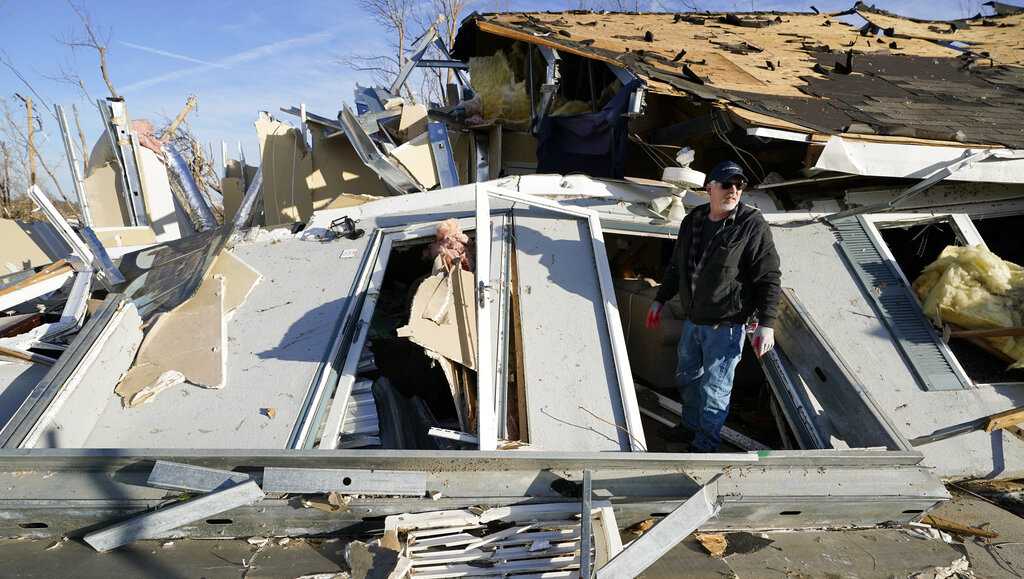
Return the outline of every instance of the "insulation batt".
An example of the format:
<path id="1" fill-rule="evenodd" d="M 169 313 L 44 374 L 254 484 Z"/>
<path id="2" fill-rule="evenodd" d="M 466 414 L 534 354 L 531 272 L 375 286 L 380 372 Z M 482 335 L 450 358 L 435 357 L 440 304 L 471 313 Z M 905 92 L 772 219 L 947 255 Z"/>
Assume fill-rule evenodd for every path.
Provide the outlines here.
<path id="1" fill-rule="evenodd" d="M 500 119 L 508 121 L 524 121 L 530 118 L 530 102 L 525 85 L 525 80 L 517 83 L 508 59 L 503 51 L 498 51 L 493 56 L 481 57 L 471 57 L 468 62 L 473 88 L 482 100 L 483 117 L 485 121 Z"/>
<path id="2" fill-rule="evenodd" d="M 461 229 L 456 219 L 447 219 L 438 225 L 435 234 L 435 241 L 428 246 L 427 255 L 433 259 L 440 256 L 446 269 L 450 269 L 456 259 L 461 260 L 462 267 L 467 271 L 473 271 L 472 258 L 466 250 L 469 243 L 469 238 Z"/>
<path id="3" fill-rule="evenodd" d="M 926 315 L 937 323 L 949 322 L 966 329 L 985 329 L 1017 327 L 1024 327 L 1024 268 L 1016 264 L 1003 260 L 982 245 L 967 247 L 949 246 L 944 249 L 937 260 L 927 266 L 913 283 L 913 287 L 923 306 Z M 984 338 L 988 343 L 1014 360 L 1010 368 L 1024 368 L 1024 338 L 1016 337 Z"/>

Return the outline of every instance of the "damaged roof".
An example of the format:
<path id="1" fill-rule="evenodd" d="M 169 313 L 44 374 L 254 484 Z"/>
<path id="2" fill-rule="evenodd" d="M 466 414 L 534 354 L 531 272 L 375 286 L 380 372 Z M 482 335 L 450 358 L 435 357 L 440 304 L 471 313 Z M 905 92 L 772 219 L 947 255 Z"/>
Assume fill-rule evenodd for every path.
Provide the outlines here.
<path id="1" fill-rule="evenodd" d="M 1024 13 L 952 21 L 923 21 L 909 19 L 860 5 L 840 13 L 600 13 L 584 12 L 478 14 L 464 22 L 454 47 L 460 59 L 482 53 L 476 49 L 477 31 L 552 48 L 626 68 L 644 79 L 652 92 L 677 96 L 688 95 L 725 104 L 752 124 L 827 134 L 846 133 L 887 135 L 940 141 L 1024 147 L 1024 36 Z M 839 18 L 861 16 L 867 23 L 857 28 Z"/>

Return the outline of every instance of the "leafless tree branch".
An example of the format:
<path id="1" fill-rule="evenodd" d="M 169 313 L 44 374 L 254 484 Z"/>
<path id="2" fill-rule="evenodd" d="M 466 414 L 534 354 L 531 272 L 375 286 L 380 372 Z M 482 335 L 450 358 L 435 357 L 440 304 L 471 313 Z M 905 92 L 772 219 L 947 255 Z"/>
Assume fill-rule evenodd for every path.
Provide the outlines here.
<path id="1" fill-rule="evenodd" d="M 95 50 L 98 55 L 101 75 L 112 97 L 116 99 L 120 97 L 114 86 L 110 76 L 106 58 L 108 48 L 109 38 L 100 39 L 87 11 L 82 7 L 78 6 L 69 0 L 68 3 L 73 12 L 77 15 L 81 23 L 85 37 L 83 38 L 70 37 L 64 40 L 64 44 L 72 48 L 89 48 Z"/>

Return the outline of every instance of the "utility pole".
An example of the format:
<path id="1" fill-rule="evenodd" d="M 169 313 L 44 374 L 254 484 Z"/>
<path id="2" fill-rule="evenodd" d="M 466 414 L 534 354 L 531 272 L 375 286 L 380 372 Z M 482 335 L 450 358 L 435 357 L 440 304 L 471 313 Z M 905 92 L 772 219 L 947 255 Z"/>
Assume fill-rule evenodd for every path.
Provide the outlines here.
<path id="1" fill-rule="evenodd" d="M 31 97 L 26 97 L 25 101 L 27 113 L 27 133 L 29 177 L 29 185 L 32 186 L 36 185 L 36 168 L 34 140 L 33 103 Z"/>
<path id="2" fill-rule="evenodd" d="M 0 185 L 0 202 L 6 217 L 10 218 L 10 188 L 9 153 L 5 142 L 0 141 L 0 151 L 3 155 L 2 175 L 3 179 Z"/>

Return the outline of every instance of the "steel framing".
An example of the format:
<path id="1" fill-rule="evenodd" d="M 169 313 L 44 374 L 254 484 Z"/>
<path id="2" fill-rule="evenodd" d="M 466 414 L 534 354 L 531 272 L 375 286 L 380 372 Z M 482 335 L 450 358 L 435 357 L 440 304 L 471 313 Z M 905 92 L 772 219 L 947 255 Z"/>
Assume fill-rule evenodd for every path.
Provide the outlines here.
<path id="1" fill-rule="evenodd" d="M 703 529 L 752 529 L 872 526 L 888 522 L 909 522 L 949 496 L 941 482 L 920 464 L 921 453 L 896 451 L 774 451 L 728 454 L 595 453 L 472 451 L 275 450 L 261 451 L 218 450 L 33 449 L 0 451 L 0 485 L 6 490 L 0 501 L 0 536 L 39 538 L 82 535 L 87 528 L 110 523 L 167 503 L 167 490 L 145 486 L 155 460 L 165 460 L 211 468 L 243 470 L 257 476 L 266 466 L 311 468 L 378 469 L 424 472 L 427 491 L 441 491 L 441 497 L 358 497 L 337 513 L 302 507 L 296 499 L 273 494 L 258 505 L 237 508 L 208 521 L 198 521 L 175 529 L 172 536 L 218 538 L 238 536 L 293 536 L 366 531 L 383 526 L 383 517 L 392 514 L 540 502 L 565 501 L 579 506 L 579 498 L 560 495 L 556 481 L 583 482 L 583 469 L 591 469 L 594 492 L 609 497 L 621 526 L 671 512 L 717 475 L 722 509 Z"/>

